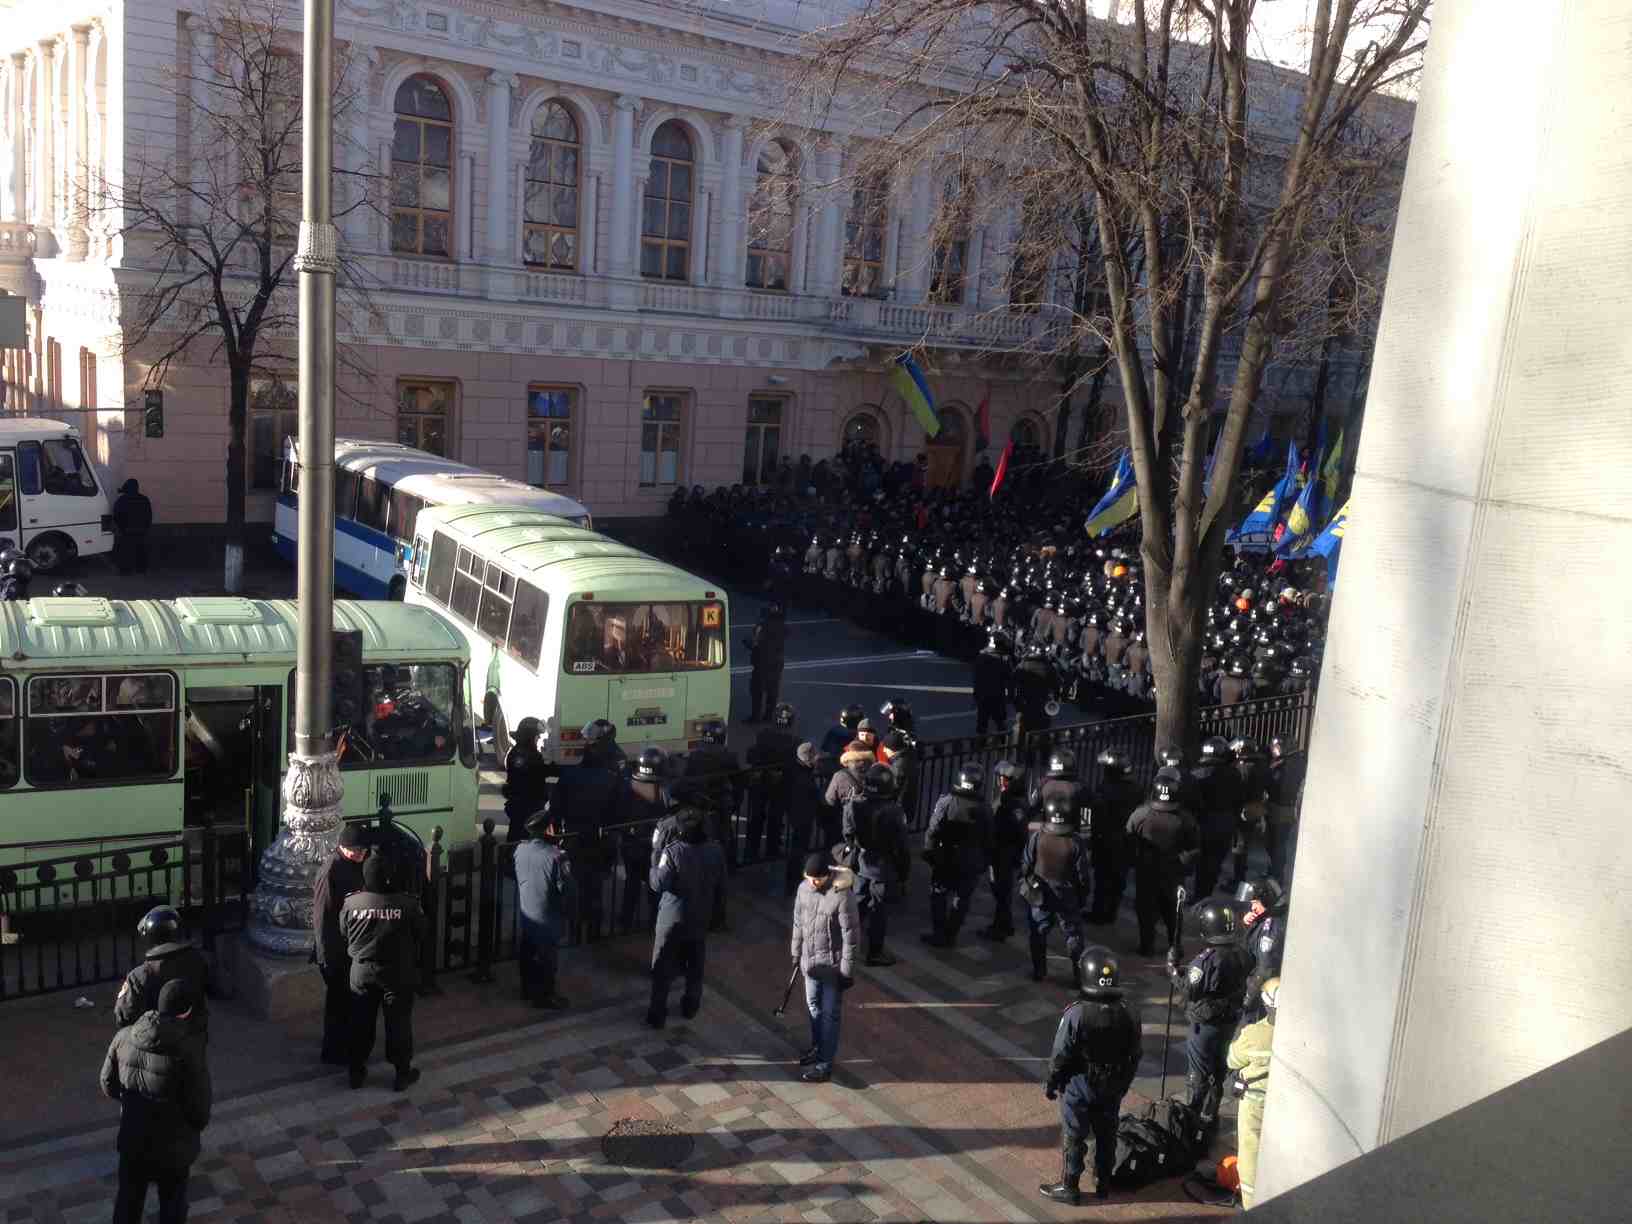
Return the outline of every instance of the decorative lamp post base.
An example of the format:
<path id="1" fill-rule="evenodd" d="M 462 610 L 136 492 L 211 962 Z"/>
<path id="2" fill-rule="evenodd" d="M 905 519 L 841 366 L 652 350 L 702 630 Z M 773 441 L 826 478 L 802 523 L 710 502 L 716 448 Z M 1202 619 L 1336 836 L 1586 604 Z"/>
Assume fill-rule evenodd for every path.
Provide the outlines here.
<path id="1" fill-rule="evenodd" d="M 343 782 L 335 752 L 314 756 L 290 755 L 284 790 L 283 818 L 276 839 L 261 853 L 258 888 L 250 899 L 247 932 L 250 943 L 260 952 L 286 957 L 308 954 L 313 944 L 312 904 L 315 881 L 336 848 L 342 821 Z"/>

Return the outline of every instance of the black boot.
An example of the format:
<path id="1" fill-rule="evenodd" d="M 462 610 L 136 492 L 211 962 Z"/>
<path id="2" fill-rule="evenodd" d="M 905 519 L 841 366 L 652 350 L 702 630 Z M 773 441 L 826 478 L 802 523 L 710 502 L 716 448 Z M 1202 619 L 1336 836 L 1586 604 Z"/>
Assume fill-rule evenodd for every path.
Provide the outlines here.
<path id="1" fill-rule="evenodd" d="M 1046 939 L 1033 933 L 1030 937 L 1030 952 L 1032 967 L 1032 980 L 1041 982 L 1047 978 L 1047 964 Z"/>
<path id="2" fill-rule="evenodd" d="M 1059 1182 L 1039 1184 L 1039 1192 L 1045 1198 L 1074 1207 L 1080 1203 L 1081 1156 L 1083 1150 L 1066 1138 L 1062 1137 L 1061 1146 L 1061 1172 Z M 1079 1164 L 1077 1170 L 1072 1172 L 1073 1163 Z"/>

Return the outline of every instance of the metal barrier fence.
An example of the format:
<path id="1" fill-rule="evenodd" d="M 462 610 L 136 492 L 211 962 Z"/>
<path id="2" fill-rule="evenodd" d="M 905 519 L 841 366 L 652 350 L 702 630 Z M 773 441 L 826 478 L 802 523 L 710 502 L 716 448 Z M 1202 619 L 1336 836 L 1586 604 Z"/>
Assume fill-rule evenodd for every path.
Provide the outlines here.
<path id="1" fill-rule="evenodd" d="M 188 829 L 181 836 L 137 842 L 109 851 L 98 843 L 66 842 L 43 846 L 0 846 L 0 856 L 59 852 L 0 867 L 0 1000 L 119 980 L 143 956 L 134 931 L 141 915 L 154 905 L 175 905 L 192 931 L 207 938 L 242 929 L 253 867 L 248 831 L 240 827 Z"/>
<path id="2" fill-rule="evenodd" d="M 430 849 L 428 891 L 436 931 L 425 967 L 428 972 L 468 970 L 477 982 L 491 981 L 494 963 L 516 958 L 519 940 L 519 910 L 513 864 L 514 847 L 496 838 L 491 818 L 477 842 L 444 852 L 439 830 Z M 920 769 L 915 793 L 906 797 L 908 831 L 923 831 L 937 799 L 948 792 L 959 768 L 973 760 L 988 772 L 1005 757 L 1038 768 L 1056 747 L 1070 747 L 1077 755 L 1080 778 L 1096 787 L 1101 779 L 1095 757 L 1111 747 L 1128 754 L 1137 778 L 1147 781 L 1155 771 L 1153 713 L 1033 732 L 1018 746 L 1009 734 L 951 739 L 920 744 Z M 570 833 L 561 842 L 572 858 L 580 896 L 580 911 L 563 938 L 565 947 L 651 928 L 654 900 L 646 881 L 654 822 L 649 820 L 607 828 L 598 843 Z M 794 846 L 780 807 L 778 767 L 757 767 L 704 780 L 711 788 L 731 793 L 724 837 L 727 859 L 733 870 L 753 864 L 801 859 L 809 851 L 837 841 L 837 813 L 812 828 L 810 845 Z M 1199 720 L 1202 736 L 1251 737 L 1264 745 L 1277 734 L 1294 750 L 1306 747 L 1314 698 L 1310 693 L 1202 709 Z"/>

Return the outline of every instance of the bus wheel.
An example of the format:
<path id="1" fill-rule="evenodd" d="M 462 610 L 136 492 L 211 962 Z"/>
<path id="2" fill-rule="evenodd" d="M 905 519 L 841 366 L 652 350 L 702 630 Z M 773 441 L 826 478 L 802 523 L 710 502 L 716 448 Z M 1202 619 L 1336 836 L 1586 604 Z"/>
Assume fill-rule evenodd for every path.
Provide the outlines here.
<path id="1" fill-rule="evenodd" d="M 77 554 L 72 542 L 60 534 L 52 533 L 37 537 L 26 548 L 25 553 L 37 572 L 49 572 L 58 568 Z"/>
<path id="2" fill-rule="evenodd" d="M 406 581 L 403 576 L 397 575 L 390 580 L 387 595 L 388 600 L 400 602 L 404 600 L 405 596 Z"/>

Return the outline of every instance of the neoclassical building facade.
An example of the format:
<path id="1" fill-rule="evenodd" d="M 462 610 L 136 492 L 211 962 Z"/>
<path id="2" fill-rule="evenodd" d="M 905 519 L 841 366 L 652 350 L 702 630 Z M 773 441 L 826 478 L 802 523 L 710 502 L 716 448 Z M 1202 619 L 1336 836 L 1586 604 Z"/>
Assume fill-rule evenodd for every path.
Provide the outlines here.
<path id="1" fill-rule="evenodd" d="M 603 517 L 658 513 L 675 486 L 764 480 L 781 456 L 830 456 L 848 436 L 875 440 L 887 456 L 909 458 L 927 447 L 921 428 L 886 387 L 887 363 L 905 347 L 922 346 L 947 429 L 931 450 L 935 473 L 954 480 L 974 466 L 974 413 L 989 400 L 992 438 L 1050 444 L 1054 377 L 1016 356 L 1037 347 L 1045 316 L 1009 307 L 1009 254 L 1018 208 L 948 236 L 933 225 L 943 186 L 930 167 L 862 182 L 848 177 L 867 118 L 838 98 L 821 131 L 784 123 L 788 39 L 803 24 L 832 19 L 844 0 L 703 5 L 617 0 L 580 4 L 477 0 L 338 0 L 336 38 L 345 50 L 347 107 L 335 145 L 338 166 L 385 184 L 374 207 L 349 209 L 340 222 L 344 253 L 370 287 L 371 310 L 342 310 L 342 341 L 354 359 L 338 404 L 340 433 L 398 439 L 577 497 Z M 217 523 L 225 511 L 226 369 L 203 355 L 166 373 L 162 437 L 144 427 L 150 369 L 121 343 L 121 311 L 150 270 L 120 236 L 119 187 L 139 160 L 210 158 L 195 99 L 172 82 L 176 65 L 208 63 L 216 53 L 204 0 L 10 5 L 0 68 L 0 287 L 28 298 L 29 349 L 4 354 L 4 408 L 78 422 L 110 478 L 140 477 L 166 522 Z M 248 421 L 249 518 L 269 519 L 281 441 L 295 426 L 292 384 L 258 378 Z"/>

